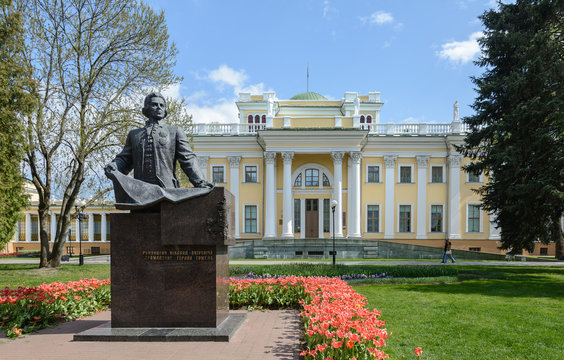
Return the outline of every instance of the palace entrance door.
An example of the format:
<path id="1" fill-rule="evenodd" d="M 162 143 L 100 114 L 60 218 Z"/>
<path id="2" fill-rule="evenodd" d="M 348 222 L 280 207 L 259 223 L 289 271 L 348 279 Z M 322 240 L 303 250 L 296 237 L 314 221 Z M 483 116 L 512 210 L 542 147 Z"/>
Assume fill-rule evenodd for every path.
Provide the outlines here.
<path id="1" fill-rule="evenodd" d="M 318 199 L 305 199 L 306 203 L 305 204 L 305 238 L 317 238 L 319 235 L 319 208 Z"/>

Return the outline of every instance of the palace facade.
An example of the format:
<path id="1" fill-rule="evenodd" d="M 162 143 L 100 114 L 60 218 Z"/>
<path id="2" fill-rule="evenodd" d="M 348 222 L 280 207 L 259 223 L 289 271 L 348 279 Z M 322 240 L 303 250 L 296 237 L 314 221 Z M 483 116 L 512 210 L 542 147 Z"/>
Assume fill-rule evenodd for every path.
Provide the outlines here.
<path id="1" fill-rule="evenodd" d="M 341 100 L 330 100 L 314 92 L 303 93 L 286 100 L 278 100 L 274 91 L 261 94 L 240 93 L 237 103 L 239 120 L 231 124 L 194 124 L 193 146 L 208 180 L 231 191 L 235 195 L 236 237 L 241 243 L 254 242 L 262 247 L 285 240 L 302 239 L 300 247 L 309 240 L 331 239 L 334 233 L 340 244 L 358 244 L 358 240 L 382 240 L 409 244 L 442 247 L 446 238 L 451 240 L 455 249 L 505 254 L 499 248 L 500 231 L 493 225 L 493 216 L 482 210 L 480 197 L 473 191 L 486 180 L 484 175 L 467 173 L 461 167 L 469 161 L 455 150 L 455 145 L 462 144 L 467 128 L 458 118 L 457 103 L 451 123 L 429 124 L 390 124 L 381 122 L 382 103 L 378 91 L 362 95 L 347 91 Z M 553 246 L 538 245 L 535 254 L 554 254 Z"/>
<path id="2" fill-rule="evenodd" d="M 226 187 L 235 197 L 235 236 L 238 242 L 231 257 L 287 257 L 328 256 L 327 247 L 333 237 L 338 240 L 338 257 L 384 257 L 382 253 L 378 254 L 376 240 L 394 243 L 441 247 L 448 238 L 455 249 L 500 254 L 506 254 L 499 248 L 500 231 L 493 225 L 494 216 L 482 210 L 480 197 L 473 191 L 486 181 L 485 175 L 467 173 L 461 168 L 469 161 L 455 150 L 455 145 L 462 144 L 467 128 L 458 118 L 457 103 L 450 123 L 394 124 L 381 122 L 382 103 L 378 91 L 363 95 L 347 91 L 341 100 L 329 100 L 313 91 L 299 94 L 287 100 L 278 100 L 274 91 L 261 94 L 240 93 L 237 103 L 239 118 L 232 124 L 195 124 L 192 130 L 194 149 L 206 178 L 218 186 Z M 85 208 L 86 219 L 82 223 L 82 248 L 84 254 L 109 254 L 111 236 L 109 214 L 116 211 L 112 203 L 102 203 Z M 4 252 L 39 250 L 37 204 L 30 187 L 32 206 L 24 211 L 13 241 L 6 246 Z M 78 220 L 73 222 L 67 249 L 68 254 L 78 254 Z M 59 208 L 55 203 L 50 214 L 50 238 L 54 238 Z M 546 245 L 538 243 L 533 255 L 554 255 L 554 244 Z M 273 254 L 284 246 L 284 254 Z"/>

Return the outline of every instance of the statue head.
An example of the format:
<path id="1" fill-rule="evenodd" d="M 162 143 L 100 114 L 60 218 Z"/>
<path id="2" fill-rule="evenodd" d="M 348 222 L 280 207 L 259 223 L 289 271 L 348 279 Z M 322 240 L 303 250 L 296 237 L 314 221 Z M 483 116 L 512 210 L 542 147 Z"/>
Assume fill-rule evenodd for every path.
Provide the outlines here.
<path id="1" fill-rule="evenodd" d="M 144 102 L 144 106 L 142 110 L 143 115 L 149 118 L 151 118 L 151 112 L 150 114 L 152 101 L 153 98 L 157 98 L 162 99 L 162 103 L 163 102 L 165 107 L 164 112 L 164 116 L 161 118 L 167 118 L 165 117 L 169 114 L 166 108 L 166 100 L 163 95 L 157 92 L 152 92 L 146 96 Z"/>

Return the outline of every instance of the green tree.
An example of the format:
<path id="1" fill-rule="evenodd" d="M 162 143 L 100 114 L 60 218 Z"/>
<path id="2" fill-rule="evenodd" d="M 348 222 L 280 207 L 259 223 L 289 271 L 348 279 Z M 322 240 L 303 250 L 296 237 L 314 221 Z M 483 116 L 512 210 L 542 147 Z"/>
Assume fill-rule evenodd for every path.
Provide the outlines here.
<path id="1" fill-rule="evenodd" d="M 488 182 L 477 191 L 482 195 L 484 209 L 495 214 L 497 225 L 501 227 L 501 248 L 533 251 L 535 241 L 547 242 L 556 241 L 556 257 L 562 256 L 562 227 L 561 220 L 564 209 L 564 120 L 562 112 L 564 101 L 564 39 L 563 35 L 564 19 L 564 0 L 518 0 L 513 4 L 498 4 L 499 9 L 486 11 L 480 18 L 485 28 L 484 36 L 479 40 L 483 56 L 475 63 L 484 68 L 484 73 L 479 77 L 472 79 L 476 86 L 478 94 L 473 106 L 476 114 L 464 119 L 471 129 L 459 151 L 473 160 L 465 170 L 490 174 Z"/>
<path id="2" fill-rule="evenodd" d="M 23 128 L 20 116 L 33 110 L 34 98 L 30 90 L 34 87 L 22 60 L 22 51 L 24 40 L 21 35 L 23 22 L 21 14 L 15 9 L 10 0 L 2 0 L 0 4 L 2 7 L 0 17 L 0 248 L 12 239 L 17 221 L 20 215 L 20 209 L 28 203 L 23 190 L 23 180 L 20 169 L 24 154 L 23 143 Z"/>
<path id="3" fill-rule="evenodd" d="M 20 0 L 20 5 L 26 15 L 26 59 L 39 87 L 40 100 L 37 111 L 27 118 L 26 129 L 27 154 L 26 163 L 39 196 L 38 212 L 41 247 L 40 267 L 58 267 L 64 250 L 76 202 L 83 184 L 89 185 L 88 179 L 94 177 L 109 159 L 115 146 L 122 143 L 125 133 L 135 125 L 135 118 L 142 102 L 139 98 L 145 88 L 160 90 L 181 81 L 173 72 L 177 51 L 169 40 L 164 12 L 156 13 L 141 1 L 129 0 L 82 0 L 78 1 Z M 49 229 L 48 220 L 52 196 L 55 192 L 62 195 L 61 214 L 56 227 L 56 234 L 51 252 L 48 240 Z M 90 181 L 98 186 L 100 182 Z"/>

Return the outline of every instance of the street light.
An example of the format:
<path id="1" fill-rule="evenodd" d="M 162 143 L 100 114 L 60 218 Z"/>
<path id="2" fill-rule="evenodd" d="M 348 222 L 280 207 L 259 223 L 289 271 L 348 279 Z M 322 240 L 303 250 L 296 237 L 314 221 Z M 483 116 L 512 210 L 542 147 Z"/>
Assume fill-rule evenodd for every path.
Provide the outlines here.
<path id="1" fill-rule="evenodd" d="M 334 198 L 331 202 L 331 206 L 333 222 L 333 249 L 332 253 L 333 265 L 334 267 L 336 264 L 336 259 L 335 240 L 335 210 L 338 203 Z"/>
<path id="2" fill-rule="evenodd" d="M 79 247 L 79 266 L 85 265 L 84 264 L 84 258 L 82 252 L 82 230 L 82 221 L 87 218 L 86 217 L 86 216 L 82 211 L 86 203 L 86 201 L 80 198 L 75 201 L 75 209 L 76 217 L 78 220 L 78 225 Z"/>

